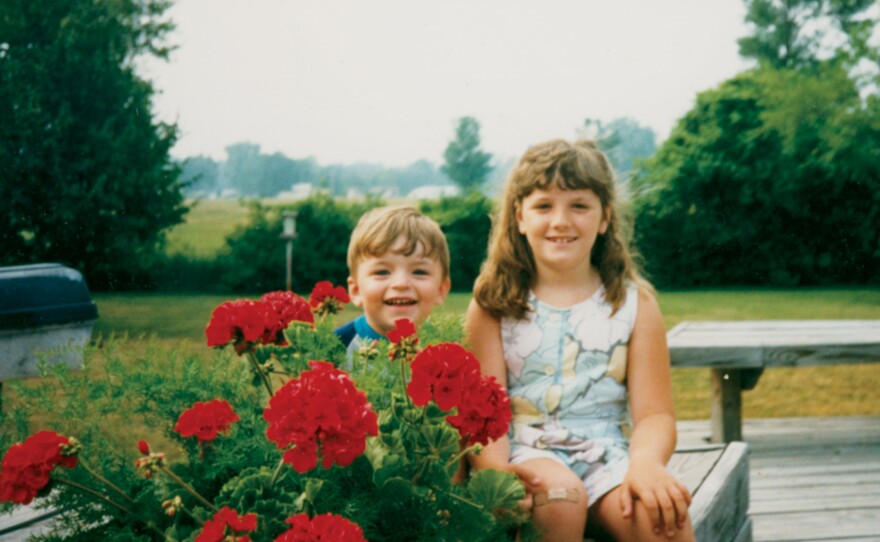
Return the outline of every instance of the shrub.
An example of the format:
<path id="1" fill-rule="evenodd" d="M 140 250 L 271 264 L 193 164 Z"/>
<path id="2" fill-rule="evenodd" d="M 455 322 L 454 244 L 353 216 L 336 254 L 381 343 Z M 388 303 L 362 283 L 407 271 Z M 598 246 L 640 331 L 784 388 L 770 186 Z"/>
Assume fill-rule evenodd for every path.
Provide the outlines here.
<path id="1" fill-rule="evenodd" d="M 240 540 L 290 540 L 336 530 L 372 540 L 503 540 L 523 521 L 514 511 L 525 490 L 514 475 L 485 469 L 461 483 L 454 482 L 463 453 L 478 449 L 465 443 L 496 438 L 506 432 L 510 414 L 506 395 L 494 380 L 480 375 L 476 360 L 459 345 L 434 341 L 443 336 L 461 336 L 457 321 L 437 321 L 423 327 L 421 338 L 402 320 L 388 343 L 374 344 L 353 359 L 348 373 L 337 367 L 349 362 L 325 315 L 339 303 L 304 300 L 288 292 L 277 292 L 254 301 L 225 302 L 215 309 L 206 329 L 207 344 L 234 347 L 210 356 L 127 341 L 110 341 L 101 349 L 87 348 L 83 370 L 70 372 L 65 366 L 44 367 L 43 379 L 13 385 L 16 403 L 2 412 L 4 446 L 32 433 L 32 426 L 51 429 L 12 447 L 0 470 L 0 498 L 9 499 L 19 474 L 31 476 L 14 502 L 26 502 L 33 498 L 62 510 L 57 529 L 43 540 L 218 540 L 227 535 Z M 445 375 L 468 392 L 446 395 Z M 19 447 L 39 452 L 24 466 Z M 323 295 L 337 295 L 331 287 Z M 492 415 L 484 414 L 490 401 Z"/>

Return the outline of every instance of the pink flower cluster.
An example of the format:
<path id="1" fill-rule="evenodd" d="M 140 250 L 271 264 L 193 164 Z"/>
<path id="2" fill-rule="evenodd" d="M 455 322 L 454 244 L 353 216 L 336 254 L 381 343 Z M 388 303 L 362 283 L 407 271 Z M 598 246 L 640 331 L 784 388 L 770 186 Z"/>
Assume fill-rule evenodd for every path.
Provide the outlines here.
<path id="1" fill-rule="evenodd" d="M 285 520 L 292 527 L 274 539 L 274 542 L 366 542 L 361 527 L 343 517 L 332 514 L 320 514 L 310 519 L 308 515 L 302 512 Z"/>
<path id="2" fill-rule="evenodd" d="M 179 417 L 175 426 L 174 430 L 184 437 L 196 436 L 199 442 L 211 441 L 221 432 L 225 432 L 234 423 L 240 419 L 227 401 L 217 399 L 206 402 L 196 402 L 193 407 L 183 412 Z"/>
<path id="3" fill-rule="evenodd" d="M 463 437 L 467 437 L 468 444 L 480 443 L 485 444 L 504 435 L 512 418 L 508 395 L 493 377 L 480 376 L 479 361 L 468 351 L 456 343 L 444 343 L 428 346 L 416 355 L 411 365 L 412 377 L 406 391 L 416 406 L 423 406 L 432 400 L 445 412 L 456 408 L 458 413 L 447 417 L 447 421 L 458 430 Z"/>
<path id="4" fill-rule="evenodd" d="M 51 431 L 41 431 L 29 437 L 22 443 L 12 444 L 0 464 L 0 501 L 18 504 L 28 504 L 36 497 L 37 493 L 49 483 L 51 472 L 57 464 L 72 469 L 78 464 L 76 455 L 65 456 L 62 448 L 71 445 L 70 439 Z"/>
<path id="5" fill-rule="evenodd" d="M 264 418 L 268 422 L 267 437 L 281 449 L 287 449 L 282 458 L 298 472 L 303 473 L 317 467 L 319 449 L 324 469 L 335 463 L 341 466 L 349 465 L 365 451 L 366 435 L 378 435 L 377 416 L 363 393 L 356 388 L 349 375 L 325 361 L 310 361 L 310 370 L 303 371 L 298 378 L 290 380 L 275 393 L 264 412 Z"/>
<path id="6" fill-rule="evenodd" d="M 239 355 L 248 350 L 252 350 L 257 343 L 265 344 L 288 345 L 283 332 L 292 321 L 299 321 L 313 324 L 314 318 L 309 303 L 292 292 L 278 291 L 265 294 L 258 301 L 242 300 L 224 302 L 215 309 L 206 328 L 207 344 L 212 347 L 224 346 L 231 342 Z"/>

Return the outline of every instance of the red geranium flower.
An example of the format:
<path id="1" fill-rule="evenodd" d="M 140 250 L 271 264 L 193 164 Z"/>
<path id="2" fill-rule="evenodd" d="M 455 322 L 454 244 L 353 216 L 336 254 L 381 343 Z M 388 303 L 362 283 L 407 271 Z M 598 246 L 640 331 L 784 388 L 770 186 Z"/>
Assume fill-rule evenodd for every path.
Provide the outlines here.
<path id="1" fill-rule="evenodd" d="M 145 440 L 141 439 L 137 444 L 139 452 L 143 455 L 146 456 L 150 455 L 151 450 L 149 445 Z"/>
<path id="2" fill-rule="evenodd" d="M 447 417 L 447 421 L 453 426 L 457 428 L 462 436 L 467 438 L 467 443 L 471 445 L 478 442 L 485 445 L 507 433 L 512 416 L 508 394 L 496 381 L 494 377 L 483 376 L 476 385 L 462 393 L 462 403 L 458 405 L 458 414 Z"/>
<path id="3" fill-rule="evenodd" d="M 480 381 L 480 367 L 476 357 L 457 343 L 442 343 L 429 346 L 416 355 L 411 365 L 412 377 L 406 391 L 416 406 L 424 406 L 431 398 L 443 410 L 450 410 L 462 404 L 463 392 Z"/>
<path id="4" fill-rule="evenodd" d="M 395 320 L 395 328 L 388 332 L 387 337 L 389 341 L 395 344 L 399 344 L 402 340 L 413 336 L 416 332 L 415 324 L 406 318 Z"/>
<path id="5" fill-rule="evenodd" d="M 221 347 L 232 342 L 239 355 L 267 334 L 267 321 L 271 327 L 273 334 L 277 334 L 277 325 L 268 310 L 270 308 L 267 304 L 246 300 L 238 300 L 225 302 L 216 307 L 206 328 L 207 344 L 211 347 Z"/>
<path id="6" fill-rule="evenodd" d="M 321 281 L 315 285 L 310 295 L 309 302 L 313 312 L 320 315 L 335 314 L 341 310 L 344 305 L 350 303 L 350 298 L 344 286 L 338 286 L 334 287 L 330 281 Z"/>
<path id="7" fill-rule="evenodd" d="M 195 542 L 222 542 L 228 540 L 227 536 L 231 535 L 233 540 L 240 542 L 250 542 L 250 537 L 246 535 L 239 536 L 239 533 L 247 531 L 253 531 L 257 529 L 257 515 L 250 513 L 239 516 L 236 511 L 228 507 L 224 506 L 210 520 L 206 521 L 202 529 L 195 539 Z M 227 534 L 227 528 L 233 532 Z"/>
<path id="8" fill-rule="evenodd" d="M 252 348 L 256 343 L 282 345 L 287 345 L 283 332 L 293 320 L 313 324 L 314 317 L 307 302 L 292 292 L 278 291 L 268 293 L 262 296 L 259 301 L 243 300 L 224 302 L 215 309 L 206 328 L 207 344 L 212 347 L 216 346 L 221 347 L 232 342 L 239 355 Z"/>
<path id="9" fill-rule="evenodd" d="M 289 518 L 285 521 L 290 524 L 291 528 L 275 538 L 273 542 L 366 542 L 360 526 L 343 517 L 329 513 L 318 515 L 310 519 L 306 513 L 300 513 Z"/>
<path id="10" fill-rule="evenodd" d="M 304 322 L 310 324 L 314 323 L 314 316 L 307 301 L 294 293 L 287 291 L 275 291 L 264 294 L 259 301 L 268 304 L 274 312 L 278 319 L 277 324 L 277 329 L 282 330 L 286 329 L 291 322 L 296 321 Z"/>
<path id="11" fill-rule="evenodd" d="M 28 504 L 36 497 L 37 493 L 49 483 L 51 471 L 59 464 L 71 469 L 77 465 L 77 457 L 73 455 L 62 455 L 62 447 L 72 446 L 71 440 L 52 431 L 41 431 L 29 437 L 22 443 L 12 444 L 0 464 L 0 501 L 18 504 Z"/>
<path id="12" fill-rule="evenodd" d="M 221 432 L 225 432 L 231 425 L 240 419 L 228 402 L 218 399 L 206 402 L 196 402 L 193 407 L 183 412 L 177 420 L 174 430 L 184 437 L 196 436 L 199 442 L 211 441 Z"/>
<path id="13" fill-rule="evenodd" d="M 268 423 L 267 437 L 281 449 L 286 449 L 282 460 L 292 465 L 297 472 L 304 473 L 314 468 L 317 464 L 319 452 L 323 458 L 322 465 L 327 469 L 334 463 L 345 467 L 364 452 L 367 434 L 375 436 L 378 432 L 377 417 L 363 393 L 356 388 L 349 375 L 325 361 L 310 361 L 310 370 L 303 371 L 298 378 L 289 381 L 275 393 L 264 412 L 264 417 Z"/>
<path id="14" fill-rule="evenodd" d="M 387 337 L 392 344 L 389 350 L 389 358 L 392 360 L 409 360 L 417 351 L 418 338 L 416 335 L 416 329 L 414 324 L 408 319 L 399 319 L 394 322 L 396 327 L 387 333 Z"/>

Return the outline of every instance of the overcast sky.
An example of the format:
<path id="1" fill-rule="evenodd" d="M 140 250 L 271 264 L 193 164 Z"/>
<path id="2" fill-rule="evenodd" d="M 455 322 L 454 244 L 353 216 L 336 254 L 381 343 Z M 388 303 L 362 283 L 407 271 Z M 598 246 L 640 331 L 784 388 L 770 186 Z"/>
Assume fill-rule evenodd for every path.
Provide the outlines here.
<path id="1" fill-rule="evenodd" d="M 499 158 L 518 157 L 530 144 L 554 137 L 573 138 L 586 117 L 609 121 L 625 115 L 654 130 L 662 141 L 677 120 L 693 106 L 696 94 L 712 88 L 752 65 L 739 58 L 736 40 L 746 34 L 743 0 L 435 0 L 179 0 L 168 13 L 178 26 L 170 41 L 179 46 L 167 63 L 147 62 L 141 71 L 158 89 L 154 110 L 161 119 L 178 122 L 182 135 L 172 154 L 180 158 L 202 154 L 222 161 L 227 145 L 244 141 L 259 144 L 265 153 L 281 152 L 293 159 L 313 157 L 321 164 L 367 162 L 399 167 L 424 158 L 439 165 L 458 118 L 471 115 L 480 121 L 483 149 Z"/>

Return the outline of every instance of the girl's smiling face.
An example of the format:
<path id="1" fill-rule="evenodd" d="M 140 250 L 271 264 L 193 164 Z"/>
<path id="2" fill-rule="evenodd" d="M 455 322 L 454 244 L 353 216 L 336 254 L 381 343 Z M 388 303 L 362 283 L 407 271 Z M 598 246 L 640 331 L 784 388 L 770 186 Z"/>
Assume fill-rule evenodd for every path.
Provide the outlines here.
<path id="1" fill-rule="evenodd" d="M 605 233 L 608 226 L 607 214 L 603 209 L 600 198 L 590 189 L 563 190 L 554 187 L 548 190 L 536 189 L 523 198 L 517 211 L 516 216 L 519 233 L 525 236 L 532 251 L 539 275 L 542 270 L 555 272 L 574 270 L 589 270 L 591 253 L 598 235 Z"/>

